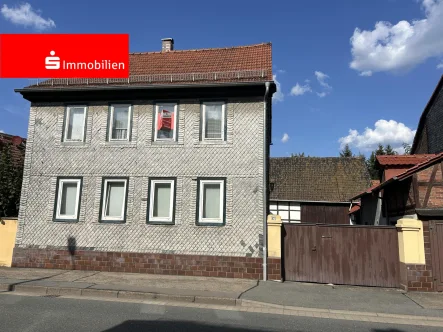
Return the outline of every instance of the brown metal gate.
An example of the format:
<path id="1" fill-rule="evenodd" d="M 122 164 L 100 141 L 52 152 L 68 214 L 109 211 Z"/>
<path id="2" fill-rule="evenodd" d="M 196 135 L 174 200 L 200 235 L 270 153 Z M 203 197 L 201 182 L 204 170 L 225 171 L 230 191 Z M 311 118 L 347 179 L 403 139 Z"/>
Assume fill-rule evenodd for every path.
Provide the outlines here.
<path id="1" fill-rule="evenodd" d="M 283 246 L 284 246 L 283 265 L 285 280 L 326 283 L 388 287 L 398 287 L 400 278 L 397 229 L 395 227 L 383 226 L 328 225 L 314 224 L 284 224 Z"/>
<path id="2" fill-rule="evenodd" d="M 431 249 L 433 272 L 434 276 L 435 290 L 439 291 L 443 291 L 443 221 L 430 221 L 430 227 L 432 227 L 431 238 Z"/>

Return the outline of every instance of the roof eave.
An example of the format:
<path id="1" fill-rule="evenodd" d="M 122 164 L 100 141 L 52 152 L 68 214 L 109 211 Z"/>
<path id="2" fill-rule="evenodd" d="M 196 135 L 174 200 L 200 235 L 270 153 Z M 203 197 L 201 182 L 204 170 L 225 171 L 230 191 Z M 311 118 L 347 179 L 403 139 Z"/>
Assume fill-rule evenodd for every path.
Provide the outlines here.
<path id="1" fill-rule="evenodd" d="M 249 82 L 233 82 L 211 83 L 206 83 L 200 84 L 196 83 L 184 84 L 160 84 L 138 85 L 106 85 L 84 86 L 67 87 L 51 88 L 31 87 L 27 87 L 19 89 L 14 89 L 14 91 L 19 93 L 31 91 L 33 92 L 56 91 L 71 91 L 100 90 L 129 90 L 152 89 L 163 89 L 168 88 L 172 89 L 177 88 L 202 87 L 239 86 L 243 86 L 262 85 L 267 82 L 271 82 L 271 91 L 276 88 L 274 81 L 251 81 Z"/>

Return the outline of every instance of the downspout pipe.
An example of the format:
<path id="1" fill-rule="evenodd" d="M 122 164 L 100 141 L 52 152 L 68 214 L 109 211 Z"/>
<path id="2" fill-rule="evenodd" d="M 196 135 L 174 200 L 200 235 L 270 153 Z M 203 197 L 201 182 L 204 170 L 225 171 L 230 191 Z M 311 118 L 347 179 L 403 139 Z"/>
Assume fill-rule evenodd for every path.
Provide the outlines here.
<path id="1" fill-rule="evenodd" d="M 265 89 L 266 87 L 264 98 L 264 110 L 263 117 L 264 131 L 263 154 L 263 185 L 263 214 L 264 218 L 263 225 L 263 263 L 263 281 L 267 281 L 267 221 L 268 185 L 268 154 L 268 142 L 269 140 L 267 126 L 268 102 L 270 86 L 270 82 L 265 82 Z"/>

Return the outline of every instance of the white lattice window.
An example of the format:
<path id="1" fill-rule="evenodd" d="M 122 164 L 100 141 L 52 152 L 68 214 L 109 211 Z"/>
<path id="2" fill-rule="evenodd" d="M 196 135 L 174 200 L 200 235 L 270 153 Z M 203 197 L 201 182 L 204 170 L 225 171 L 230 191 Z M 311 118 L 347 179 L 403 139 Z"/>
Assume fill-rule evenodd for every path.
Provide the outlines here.
<path id="1" fill-rule="evenodd" d="M 116 105 L 111 105 L 110 110 L 109 135 L 109 141 L 129 141 L 131 124 L 132 106 L 130 105 L 114 104 Z"/>
<path id="2" fill-rule="evenodd" d="M 202 108 L 202 140 L 208 140 L 206 141 L 217 140 L 225 140 L 225 104 L 222 102 L 204 102 Z"/>

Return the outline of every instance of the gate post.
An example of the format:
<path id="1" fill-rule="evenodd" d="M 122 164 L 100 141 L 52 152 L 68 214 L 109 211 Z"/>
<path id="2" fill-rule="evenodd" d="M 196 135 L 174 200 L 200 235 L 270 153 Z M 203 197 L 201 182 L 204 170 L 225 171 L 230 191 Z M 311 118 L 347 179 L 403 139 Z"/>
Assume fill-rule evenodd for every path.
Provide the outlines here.
<path id="1" fill-rule="evenodd" d="M 282 277 L 281 270 L 282 272 L 281 261 L 281 230 L 282 224 L 280 215 L 268 215 L 267 222 L 268 248 L 268 274 L 268 280 L 282 281 Z"/>
<path id="2" fill-rule="evenodd" d="M 400 283 L 402 288 L 406 290 L 423 290 L 424 286 L 423 285 L 427 286 L 427 276 L 420 275 L 426 269 L 421 267 L 426 265 L 425 256 L 423 226 L 422 221 L 414 219 L 408 219 L 404 218 L 398 220 L 396 225 L 398 233 L 399 256 L 400 264 Z M 421 280 L 424 276 L 426 280 Z"/>

